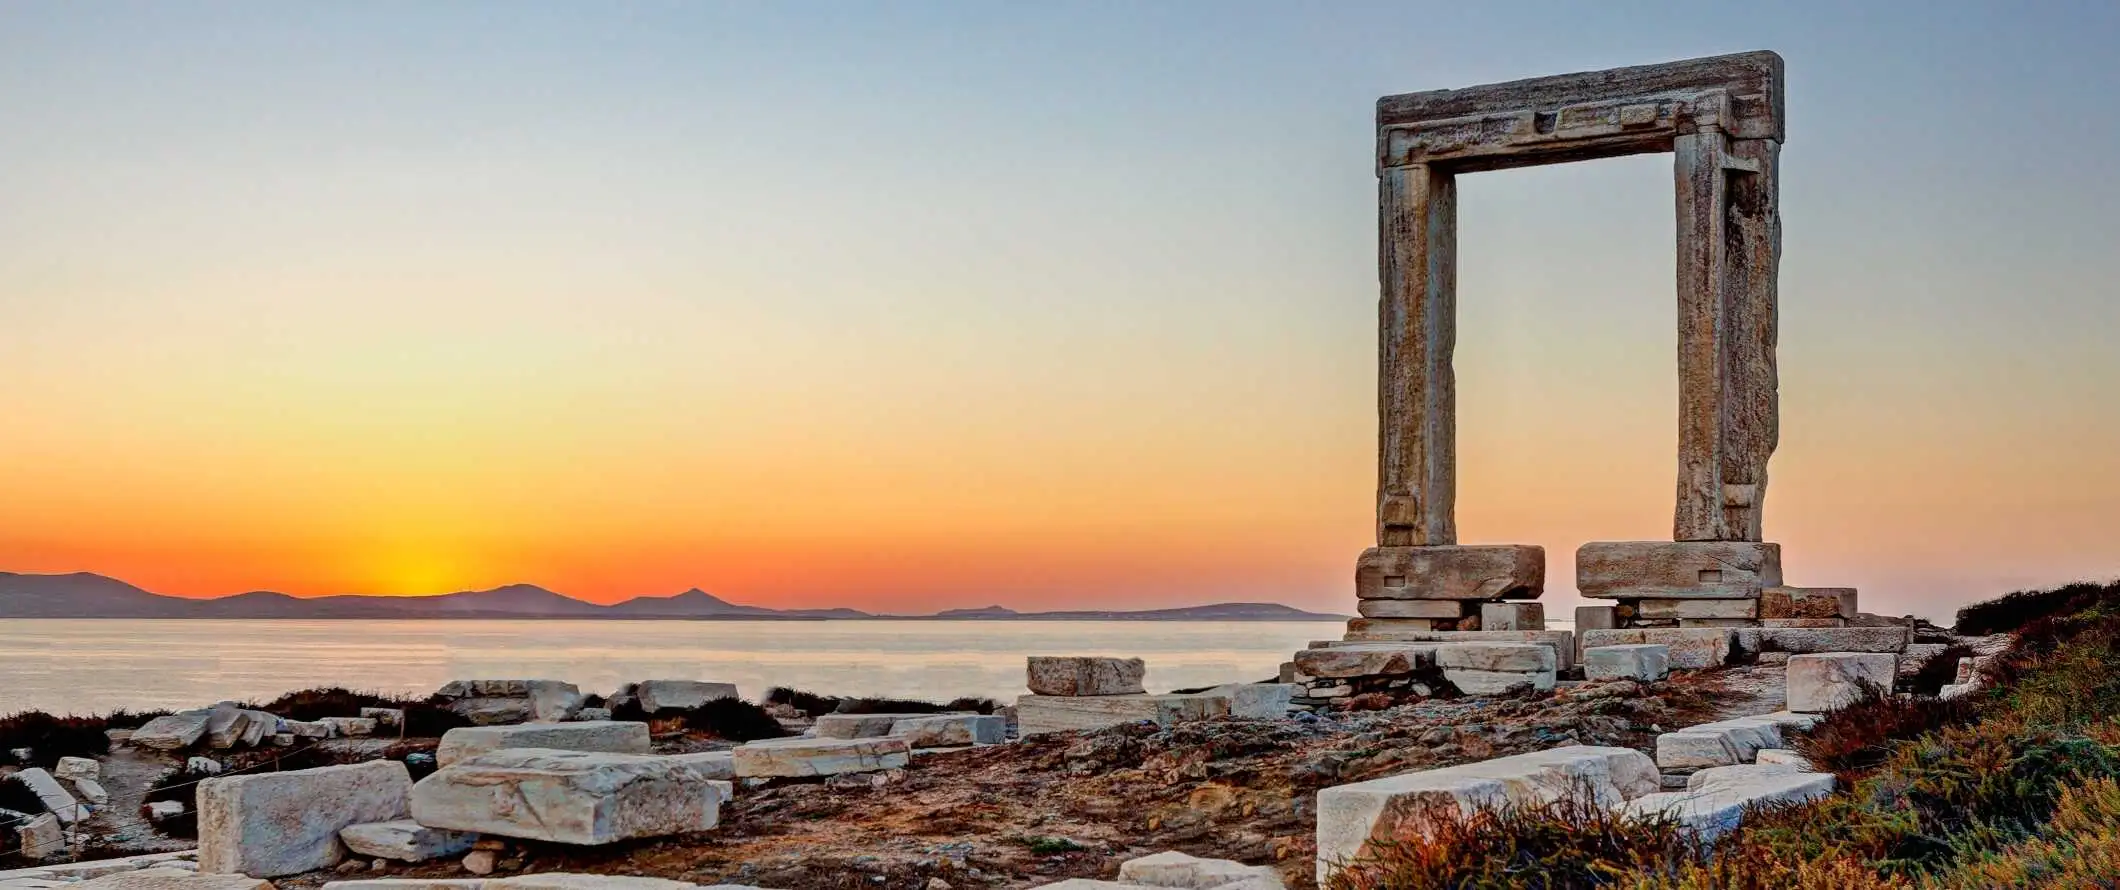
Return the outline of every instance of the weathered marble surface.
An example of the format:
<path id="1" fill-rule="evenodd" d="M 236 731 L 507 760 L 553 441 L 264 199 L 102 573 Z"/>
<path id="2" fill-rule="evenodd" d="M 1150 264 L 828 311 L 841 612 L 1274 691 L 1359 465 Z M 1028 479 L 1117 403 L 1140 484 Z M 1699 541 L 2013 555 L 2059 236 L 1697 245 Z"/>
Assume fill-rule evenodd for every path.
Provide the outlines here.
<path id="1" fill-rule="evenodd" d="M 1670 667 L 1670 651 L 1668 646 L 1657 644 L 1624 644 L 1584 649 L 1582 660 L 1585 678 L 1591 680 L 1629 679 L 1646 682 L 1665 679 Z"/>
<path id="2" fill-rule="evenodd" d="M 381 822 L 350 825 L 340 831 L 340 839 L 352 853 L 363 857 L 389 859 L 407 862 L 418 862 L 457 855 L 470 850 L 477 837 L 475 833 L 428 827 L 408 818 Z"/>
<path id="3" fill-rule="evenodd" d="M 447 765 L 412 788 L 410 814 L 421 825 L 490 835 L 591 845 L 626 839 L 707 830 L 718 822 L 720 794 L 709 778 L 676 757 L 510 747 Z"/>
<path id="4" fill-rule="evenodd" d="M 599 722 L 538 723 L 498 726 L 461 727 L 449 730 L 443 735 L 436 752 L 437 764 L 443 766 L 504 748 L 533 748 L 647 755 L 651 749 L 651 736 L 647 724 L 635 721 Z"/>
<path id="5" fill-rule="evenodd" d="M 939 715 L 915 715 L 899 719 L 888 728 L 887 735 L 903 739 L 912 748 L 956 747 L 970 745 L 994 744 L 1006 741 L 1006 719 L 999 716 L 971 714 L 943 714 Z"/>
<path id="6" fill-rule="evenodd" d="M 1837 652 L 1831 653 L 1793 655 L 1787 663 L 1787 700 L 1790 711 L 1809 713 L 1822 713 L 1838 709 L 1861 698 L 1865 686 L 1875 687 L 1888 693 L 1892 687 L 1896 672 L 1896 656 L 1888 653 Z"/>
<path id="7" fill-rule="evenodd" d="M 1590 542 L 1577 550 L 1577 589 L 1586 597 L 1597 599 L 1757 599 L 1763 588 L 1782 585 L 1781 552 L 1778 544 L 1737 541 L 1694 541 L 1690 542 Z"/>
<path id="8" fill-rule="evenodd" d="M 1182 721 L 1228 716 L 1232 710 L 1229 696 L 1209 694 L 1142 694 L 1127 696 L 1021 696 L 1017 701 L 1019 734 L 1025 736 L 1052 732 L 1086 730 L 1145 720 L 1167 725 Z"/>
<path id="9" fill-rule="evenodd" d="M 304 770 L 223 776 L 203 780 L 198 787 L 199 868 L 202 872 L 273 877 L 329 867 L 339 862 L 347 850 L 337 835 L 347 825 L 394 820 L 406 814 L 411 781 L 403 762 L 381 760 Z"/>
<path id="10" fill-rule="evenodd" d="M 849 739 L 778 739 L 752 742 L 734 749 L 732 760 L 735 776 L 743 778 L 802 777 L 824 776 L 902 768 L 908 764 L 910 748 L 903 739 L 886 737 Z"/>
<path id="11" fill-rule="evenodd" d="M 1545 573 L 1544 548 L 1528 545 L 1432 546 L 1385 546 L 1368 549 L 1359 557 L 1356 570 L 1356 594 L 1359 599 L 1411 600 L 1457 600 L 1534 599 L 1543 592 Z"/>
<path id="12" fill-rule="evenodd" d="M 1027 688 L 1035 695 L 1072 696 L 1094 696 L 1140 694 L 1144 692 L 1145 662 L 1141 659 L 1086 656 L 1030 656 L 1027 660 Z"/>

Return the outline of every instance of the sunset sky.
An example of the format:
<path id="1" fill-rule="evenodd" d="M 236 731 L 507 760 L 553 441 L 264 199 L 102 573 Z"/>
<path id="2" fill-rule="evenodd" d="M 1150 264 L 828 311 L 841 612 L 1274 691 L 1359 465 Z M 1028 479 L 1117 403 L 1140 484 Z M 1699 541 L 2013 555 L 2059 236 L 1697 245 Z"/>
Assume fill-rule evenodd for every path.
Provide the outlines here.
<path id="1" fill-rule="evenodd" d="M 915 610 L 984 605 L 1135 608 L 1248 599 L 1351 613 L 1353 560 L 1372 538 L 1375 429 L 1375 200 L 1371 115 L 1378 95 L 1762 48 L 1788 62 L 1781 294 L 1782 445 L 1772 464 L 1766 524 L 1794 584 L 1861 587 L 1866 610 L 1931 615 L 2016 587 L 2120 575 L 2120 106 L 2119 3 L 1173 3 L 97 4 L 0 3 L 0 571 L 98 571 L 165 593 L 431 593 L 525 581 L 600 602 L 700 587 L 741 603 Z M 1467 177 L 1461 188 L 1458 522 L 1464 541 L 1545 545 L 1551 609 L 1573 604 L 1573 550 L 1584 541 L 1669 539 L 1675 471 L 1676 386 L 1670 157 L 1648 156 Z"/>

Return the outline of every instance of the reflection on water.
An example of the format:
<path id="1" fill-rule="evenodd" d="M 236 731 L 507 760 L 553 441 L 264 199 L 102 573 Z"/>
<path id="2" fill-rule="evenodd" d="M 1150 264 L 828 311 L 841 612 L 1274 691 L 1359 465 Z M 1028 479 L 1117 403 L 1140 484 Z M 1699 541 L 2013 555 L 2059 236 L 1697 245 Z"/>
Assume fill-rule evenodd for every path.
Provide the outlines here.
<path id="1" fill-rule="evenodd" d="M 1150 691 L 1267 679 L 1308 640 L 1338 638 L 1343 628 L 1336 622 L 1099 622 L 857 621 L 799 622 L 629 621 L 273 621 L 13 619 L 0 623 L 0 714 L 29 709 L 90 714 L 115 708 L 184 708 L 226 699 L 267 699 L 290 689 L 335 685 L 399 693 L 427 693 L 454 678 L 558 678 L 602 694 L 622 683 L 657 677 L 734 682 L 748 699 L 780 684 L 826 693 L 947 699 L 967 694 L 1009 699 L 1023 692 L 1024 657 L 1030 654 L 1135 655 L 1147 660 Z"/>

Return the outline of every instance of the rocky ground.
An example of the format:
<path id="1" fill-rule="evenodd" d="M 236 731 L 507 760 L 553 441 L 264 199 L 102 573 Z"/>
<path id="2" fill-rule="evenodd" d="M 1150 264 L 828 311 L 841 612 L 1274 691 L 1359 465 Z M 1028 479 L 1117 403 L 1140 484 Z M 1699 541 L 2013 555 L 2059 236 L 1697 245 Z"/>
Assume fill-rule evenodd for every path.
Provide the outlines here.
<path id="1" fill-rule="evenodd" d="M 921 755 L 905 770 L 833 781 L 787 782 L 740 790 L 716 831 L 594 849 L 512 842 L 499 858 L 501 871 L 574 871 L 650 875 L 707 884 L 726 881 L 786 888 L 1015 888 L 1071 877 L 1109 877 L 1121 860 L 1172 848 L 1201 856 L 1278 864 L 1292 888 L 1312 885 L 1314 791 L 1325 786 L 1576 743 L 1649 747 L 1657 731 L 1712 718 L 1729 699 L 1721 671 L 1645 686 L 1628 681 L 1570 685 L 1552 696 L 1443 700 L 1279 721 L 1216 720 L 1158 729 L 1146 723 L 1087 733 L 1036 737 L 1023 743 Z M 381 869 L 391 876 L 462 876 L 462 866 L 452 861 Z M 281 887 L 314 887 L 338 875 L 321 873 L 278 881 Z"/>

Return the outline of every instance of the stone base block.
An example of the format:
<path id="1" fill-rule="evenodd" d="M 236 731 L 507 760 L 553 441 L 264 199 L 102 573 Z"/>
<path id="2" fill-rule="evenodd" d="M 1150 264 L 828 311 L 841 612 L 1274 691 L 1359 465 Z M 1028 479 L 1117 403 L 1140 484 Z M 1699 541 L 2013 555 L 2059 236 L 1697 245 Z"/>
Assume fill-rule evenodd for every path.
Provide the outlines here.
<path id="1" fill-rule="evenodd" d="M 1758 626 L 1754 619 L 1728 618 L 1689 618 L 1678 620 L 1677 626 L 1681 628 L 1722 628 L 1727 629 L 1746 628 Z"/>
<path id="2" fill-rule="evenodd" d="M 496 726 L 460 727 L 445 732 L 436 751 L 436 764 L 444 766 L 493 751 L 508 748 L 531 748 L 635 754 L 649 754 L 652 747 L 648 724 L 631 721 L 613 722 L 542 723 Z"/>
<path id="3" fill-rule="evenodd" d="M 1279 873 L 1271 866 L 1251 866 L 1228 860 L 1204 859 L 1173 850 L 1125 861 L 1119 868 L 1119 883 L 1124 886 L 1202 890 L 1213 888 L 1231 888 L 1235 890 L 1265 890 L 1284 886 Z"/>
<path id="4" fill-rule="evenodd" d="M 1587 630 L 1610 629 L 1617 627 L 1616 605 L 1586 605 L 1576 607 L 1574 611 L 1575 630 L 1578 635 Z"/>
<path id="5" fill-rule="evenodd" d="M 1787 665 L 1787 697 L 1789 710 L 1807 713 L 1822 713 L 1838 709 L 1860 699 L 1866 686 L 1889 692 L 1893 685 L 1896 671 L 1896 655 L 1885 653 L 1837 652 L 1820 654 L 1801 654 L 1792 656 Z"/>
<path id="6" fill-rule="evenodd" d="M 1001 743 L 1006 740 L 1006 722 L 1004 717 L 973 714 L 942 714 L 938 715 L 914 715 L 896 721 L 888 730 L 888 735 L 904 739 L 911 748 L 952 747 Z"/>
<path id="7" fill-rule="evenodd" d="M 897 722 L 929 715 L 909 713 L 844 714 L 825 714 L 816 718 L 813 725 L 814 737 L 821 739 L 842 739 L 879 738 L 893 734 L 892 729 Z"/>
<path id="8" fill-rule="evenodd" d="M 206 873 L 239 874 L 268 878 L 335 866 L 347 853 L 338 833 L 349 825 L 396 820 L 406 815 L 411 782 L 403 762 L 378 760 L 361 763 L 300 770 L 216 777 L 203 780 L 198 787 L 199 870 Z"/>
<path id="9" fill-rule="evenodd" d="M 1583 654 L 1584 678 L 1591 680 L 1605 680 L 1626 679 L 1647 682 L 1665 679 L 1669 670 L 1669 646 L 1653 644 L 1633 644 L 1586 649 Z"/>
<path id="10" fill-rule="evenodd" d="M 1515 803 L 1538 805 L 1584 790 L 1598 803 L 1609 807 L 1660 791 L 1661 778 L 1652 759 L 1638 751 L 1616 747 L 1570 746 L 1322 789 L 1317 795 L 1316 832 L 1317 877 L 1323 887 L 1336 869 L 1369 853 L 1372 844 L 1391 843 L 1409 834 L 1425 833 L 1425 825 L 1444 815 L 1463 817 L 1485 808 Z"/>
<path id="11" fill-rule="evenodd" d="M 585 845 L 706 830 L 717 824 L 721 799 L 718 789 L 705 776 L 677 758 L 529 748 L 502 749 L 444 767 L 419 782 L 411 791 L 411 817 L 420 825 L 489 835 Z"/>
<path id="12" fill-rule="evenodd" d="M 1393 631 L 1366 630 L 1350 633 L 1344 641 L 1315 641 L 1311 648 L 1335 648 L 1385 642 L 1434 643 L 1487 642 L 1525 642 L 1541 644 L 1555 648 L 1559 671 L 1572 669 L 1575 649 L 1575 634 L 1570 631 L 1555 630 L 1539 631 Z"/>
<path id="13" fill-rule="evenodd" d="M 340 830 L 340 839 L 352 853 L 363 857 L 415 862 L 456 855 L 469 851 L 477 838 L 476 834 L 427 827 L 409 819 L 352 825 Z"/>
<path id="14" fill-rule="evenodd" d="M 1557 669 L 1558 657 L 1553 647 L 1541 644 L 1514 642 L 1461 642 L 1439 644 L 1435 650 L 1436 664 L 1445 669 L 1464 669 L 1501 672 L 1552 672 Z"/>
<path id="15" fill-rule="evenodd" d="M 1765 618 L 1758 622 L 1759 626 L 1767 628 L 1838 628 L 1848 626 L 1847 619 L 1839 618 Z"/>
<path id="16" fill-rule="evenodd" d="M 1760 596 L 1760 617 L 1771 619 L 1823 618 L 1854 618 L 1858 613 L 1856 588 L 1812 588 L 1777 586 L 1764 588 Z"/>
<path id="17" fill-rule="evenodd" d="M 1734 599 L 1640 599 L 1632 602 L 1634 616 L 1645 619 L 1742 619 L 1748 621 L 1757 617 L 1759 600 L 1750 598 Z"/>
<path id="18" fill-rule="evenodd" d="M 1666 646 L 1669 651 L 1669 667 L 1673 669 L 1696 670 L 1720 666 L 1727 662 L 1733 649 L 1734 631 L 1712 628 L 1633 628 L 1628 629 L 1594 630 L 1582 632 L 1584 649 L 1633 644 L 1653 644 Z"/>
<path id="19" fill-rule="evenodd" d="M 1030 656 L 1027 661 L 1027 687 L 1033 695 L 1074 696 L 1130 695 L 1144 693 L 1145 662 L 1141 659 L 1085 656 Z"/>
<path id="20" fill-rule="evenodd" d="M 726 698 L 739 698 L 737 687 L 733 684 L 687 680 L 647 680 L 633 685 L 632 693 L 642 708 L 650 714 L 666 711 L 686 710 L 700 706 L 711 700 Z"/>
<path id="21" fill-rule="evenodd" d="M 1662 815 L 1708 838 L 1713 838 L 1737 827 L 1746 813 L 1765 807 L 1797 805 L 1824 797 L 1833 791 L 1834 778 L 1831 774 L 1790 772 L 1772 768 L 1747 767 L 1725 773 L 1699 790 L 1655 793 L 1627 802 L 1621 812 L 1636 816 Z"/>
<path id="22" fill-rule="evenodd" d="M 1902 625 L 1880 627 L 1808 628 L 1749 628 L 1735 631 L 1736 643 L 1742 652 L 1778 651 L 1799 654 L 1842 652 L 1870 652 L 1897 653 L 1906 649 L 1912 638 L 1911 629 Z"/>
<path id="23" fill-rule="evenodd" d="M 1535 603 L 1503 602 L 1490 602 L 1479 605 L 1480 629 L 1490 631 L 1509 631 L 1544 630 L 1543 604 Z"/>
<path id="24" fill-rule="evenodd" d="M 1585 597 L 1607 599 L 1727 599 L 1758 598 L 1763 588 L 1780 586 L 1782 578 L 1779 544 L 1753 542 L 1589 542 L 1577 551 L 1577 587 Z"/>
<path id="25" fill-rule="evenodd" d="M 1444 677 L 1462 693 L 1473 696 L 1503 695 L 1529 691 L 1551 691 L 1557 684 L 1557 674 L 1553 671 L 1494 671 L 1474 669 L 1444 669 Z"/>
<path id="26" fill-rule="evenodd" d="M 1026 736 L 1043 733 L 1099 729 L 1104 727 L 1147 720 L 1166 726 L 1183 720 L 1196 720 L 1230 715 L 1231 702 L 1228 696 L 1204 694 L 1180 694 L 1090 697 L 1026 695 L 1017 700 L 1019 735 Z"/>
<path id="27" fill-rule="evenodd" d="M 1287 716 L 1293 699 L 1303 688 L 1294 684 L 1272 683 L 1251 683 L 1247 684 L 1229 684 L 1210 689 L 1205 695 L 1227 697 L 1230 702 L 1230 716 L 1245 719 L 1277 719 Z"/>
<path id="28" fill-rule="evenodd" d="M 910 746 L 901 738 L 828 739 L 791 738 L 749 742 L 732 750 L 732 764 L 735 775 L 740 778 L 776 778 L 825 776 L 903 768 L 909 763 Z"/>
<path id="29" fill-rule="evenodd" d="M 1410 619 L 1435 620 L 1440 619 L 1454 621 L 1467 616 L 1467 607 L 1477 609 L 1479 604 L 1472 601 L 1448 600 L 1406 600 L 1366 599 L 1357 601 L 1357 610 L 1360 617 L 1376 619 Z M 1469 614 L 1480 614 L 1476 611 Z"/>
<path id="30" fill-rule="evenodd" d="M 1356 645 L 1338 645 L 1325 648 L 1311 648 L 1295 654 L 1293 663 L 1298 673 L 1313 678 L 1342 678 L 1409 674 L 1422 665 L 1432 663 L 1437 644 L 1404 644 L 1377 643 Z"/>
<path id="31" fill-rule="evenodd" d="M 1370 548 L 1359 557 L 1356 573 L 1356 594 L 1359 599 L 1414 599 L 1459 600 L 1535 599 L 1544 591 L 1545 559 L 1543 548 L 1530 545 L 1447 545 Z"/>

